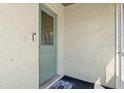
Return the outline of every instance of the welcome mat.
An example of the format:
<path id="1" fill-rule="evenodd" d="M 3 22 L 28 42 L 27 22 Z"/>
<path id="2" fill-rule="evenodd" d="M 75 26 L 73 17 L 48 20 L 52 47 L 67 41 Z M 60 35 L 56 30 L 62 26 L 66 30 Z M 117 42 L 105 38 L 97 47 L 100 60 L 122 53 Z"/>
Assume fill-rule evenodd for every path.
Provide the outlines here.
<path id="1" fill-rule="evenodd" d="M 93 89 L 94 88 L 94 84 L 87 82 L 74 78 L 67 76 L 65 76 L 63 77 L 59 80 L 53 85 L 49 88 L 51 89 Z"/>
<path id="2" fill-rule="evenodd" d="M 86 82 L 88 81 L 79 80 L 79 79 L 68 76 L 65 76 L 63 77 L 59 80 L 53 85 L 49 88 L 52 89 L 94 89 L 95 88 L 95 84 L 94 83 Z M 104 87 L 106 89 L 112 89 L 104 86 L 103 86 L 101 87 Z"/>
<path id="3" fill-rule="evenodd" d="M 72 83 L 64 80 L 60 80 L 57 82 L 52 86 L 51 87 L 50 89 L 71 89 L 73 85 Z"/>

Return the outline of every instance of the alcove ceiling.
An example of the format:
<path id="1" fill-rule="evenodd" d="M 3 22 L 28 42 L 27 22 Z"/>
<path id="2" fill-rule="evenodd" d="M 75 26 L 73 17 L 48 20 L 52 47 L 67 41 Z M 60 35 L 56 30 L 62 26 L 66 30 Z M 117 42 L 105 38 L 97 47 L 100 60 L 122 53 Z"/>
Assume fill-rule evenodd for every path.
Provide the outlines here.
<path id="1" fill-rule="evenodd" d="M 71 5 L 76 3 L 63 3 L 61 4 L 65 7 Z"/>

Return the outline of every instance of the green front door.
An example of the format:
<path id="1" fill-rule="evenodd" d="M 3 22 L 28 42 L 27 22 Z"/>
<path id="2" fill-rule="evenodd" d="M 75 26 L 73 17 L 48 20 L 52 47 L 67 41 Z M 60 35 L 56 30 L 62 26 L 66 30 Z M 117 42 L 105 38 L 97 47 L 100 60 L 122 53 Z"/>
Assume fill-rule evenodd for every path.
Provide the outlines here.
<path id="1" fill-rule="evenodd" d="M 40 84 L 48 80 L 54 76 L 56 75 L 57 71 L 57 59 L 56 55 L 57 57 L 56 52 L 56 17 L 57 17 L 55 13 L 49 9 L 46 5 L 42 4 L 39 4 L 39 22 L 40 20 L 39 25 L 39 80 Z"/>

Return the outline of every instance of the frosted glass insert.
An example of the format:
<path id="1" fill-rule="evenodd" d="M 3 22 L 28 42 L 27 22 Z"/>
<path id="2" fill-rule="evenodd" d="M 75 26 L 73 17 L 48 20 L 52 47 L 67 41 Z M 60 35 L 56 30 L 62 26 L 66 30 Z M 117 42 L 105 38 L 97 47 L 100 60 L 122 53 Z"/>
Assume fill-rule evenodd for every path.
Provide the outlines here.
<path id="1" fill-rule="evenodd" d="M 42 11 L 42 17 L 41 21 L 42 19 L 41 24 L 42 25 L 41 28 L 42 26 L 41 31 L 41 44 L 46 45 L 53 45 L 53 17 L 52 17 L 46 13 Z"/>

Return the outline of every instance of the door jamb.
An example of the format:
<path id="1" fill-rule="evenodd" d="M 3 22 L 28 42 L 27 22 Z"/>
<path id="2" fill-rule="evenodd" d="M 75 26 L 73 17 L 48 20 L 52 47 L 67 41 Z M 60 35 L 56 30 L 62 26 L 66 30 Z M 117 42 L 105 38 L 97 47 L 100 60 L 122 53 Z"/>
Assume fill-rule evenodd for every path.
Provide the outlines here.
<path id="1" fill-rule="evenodd" d="M 115 32 L 116 36 L 116 88 L 121 88 L 121 59 L 119 55 L 117 54 L 122 51 L 122 50 L 121 46 L 122 48 L 121 43 L 121 39 L 120 34 L 121 36 L 121 31 L 123 31 L 123 4 L 122 3 L 118 3 L 117 5 L 116 3 L 116 34 Z"/>

